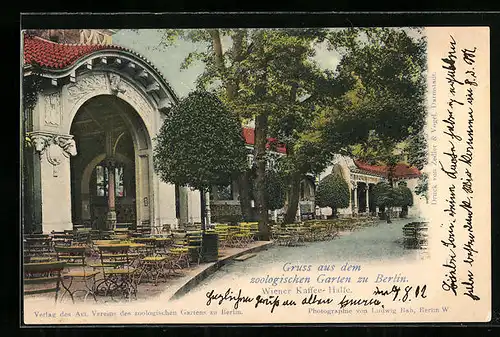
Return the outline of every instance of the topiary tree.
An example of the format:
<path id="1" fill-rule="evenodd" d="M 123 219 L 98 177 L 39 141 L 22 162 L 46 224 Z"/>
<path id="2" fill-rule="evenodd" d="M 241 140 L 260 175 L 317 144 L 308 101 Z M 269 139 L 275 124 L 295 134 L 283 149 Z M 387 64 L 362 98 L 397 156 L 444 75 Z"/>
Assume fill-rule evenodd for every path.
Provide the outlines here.
<path id="1" fill-rule="evenodd" d="M 391 223 L 390 215 L 392 207 L 402 206 L 403 202 L 403 198 L 402 194 L 401 189 L 397 188 L 393 188 L 389 183 L 384 181 L 376 184 L 373 189 L 373 193 L 375 201 L 376 206 L 378 206 L 381 214 L 381 219 L 386 219 L 387 223 Z"/>
<path id="2" fill-rule="evenodd" d="M 246 167 L 246 150 L 241 128 L 238 118 L 213 94 L 201 91 L 195 91 L 179 102 L 177 106 L 173 107 L 163 124 L 155 140 L 154 157 L 154 167 L 162 181 L 199 190 L 203 193 L 208 191 L 211 185 L 229 185 Z"/>
<path id="3" fill-rule="evenodd" d="M 330 174 L 319 182 L 316 192 L 315 196 L 315 200 L 316 204 L 320 207 L 330 207 L 332 210 L 332 216 L 337 217 L 337 208 L 344 208 L 349 206 L 350 193 L 348 184 L 341 175 L 337 174 Z"/>
<path id="4" fill-rule="evenodd" d="M 408 213 L 408 208 L 409 206 L 413 206 L 413 195 L 411 191 L 407 186 L 407 183 L 404 181 L 400 181 L 398 184 L 397 190 L 400 197 L 400 205 L 398 205 L 402 207 L 402 210 L 399 217 L 403 218 L 407 217 Z"/>

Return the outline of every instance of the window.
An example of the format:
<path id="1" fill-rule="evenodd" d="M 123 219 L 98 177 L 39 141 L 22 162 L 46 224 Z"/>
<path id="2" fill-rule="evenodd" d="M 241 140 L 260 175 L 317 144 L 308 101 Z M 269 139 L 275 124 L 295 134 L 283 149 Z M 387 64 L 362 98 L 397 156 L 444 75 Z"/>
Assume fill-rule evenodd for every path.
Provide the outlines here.
<path id="1" fill-rule="evenodd" d="M 123 174 L 124 169 L 123 166 L 121 166 L 115 168 L 115 196 L 118 197 L 125 197 Z"/>
<path id="2" fill-rule="evenodd" d="M 96 190 L 97 196 L 104 197 L 108 195 L 108 168 L 102 165 L 98 165 L 96 168 Z M 114 171 L 115 177 L 115 197 L 125 197 L 124 178 L 124 166 L 117 166 Z"/>
<path id="3" fill-rule="evenodd" d="M 97 191 L 97 196 L 105 196 L 107 195 L 108 187 L 107 177 L 108 178 L 107 168 L 100 165 L 96 167 Z"/>
<path id="4" fill-rule="evenodd" d="M 233 200 L 233 188 L 232 184 L 228 184 L 230 185 L 222 186 L 215 186 L 212 190 L 213 193 L 211 193 L 211 199 L 216 200 Z"/>
<path id="5" fill-rule="evenodd" d="M 247 155 L 247 159 L 248 167 L 252 168 L 251 167 L 253 166 L 254 162 L 254 158 L 253 154 L 249 154 Z"/>

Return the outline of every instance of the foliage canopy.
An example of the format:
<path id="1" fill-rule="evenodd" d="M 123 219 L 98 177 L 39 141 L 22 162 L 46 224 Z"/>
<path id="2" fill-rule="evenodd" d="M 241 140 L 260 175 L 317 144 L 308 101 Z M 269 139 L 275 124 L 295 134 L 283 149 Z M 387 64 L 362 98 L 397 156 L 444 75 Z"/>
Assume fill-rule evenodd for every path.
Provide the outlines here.
<path id="1" fill-rule="evenodd" d="M 348 183 L 344 180 L 342 176 L 338 174 L 330 174 L 319 182 L 316 192 L 315 198 L 317 206 L 324 207 L 330 207 L 334 210 L 338 208 L 344 208 L 349 206 L 349 201 L 350 195 Z"/>
<path id="2" fill-rule="evenodd" d="M 191 93 L 172 109 L 164 121 L 156 139 L 156 145 L 154 149 L 154 166 L 161 179 L 166 182 L 194 188 L 205 191 L 212 185 L 228 185 L 246 166 L 246 149 L 239 121 L 216 96 L 210 93 L 201 91 L 196 91 Z"/>

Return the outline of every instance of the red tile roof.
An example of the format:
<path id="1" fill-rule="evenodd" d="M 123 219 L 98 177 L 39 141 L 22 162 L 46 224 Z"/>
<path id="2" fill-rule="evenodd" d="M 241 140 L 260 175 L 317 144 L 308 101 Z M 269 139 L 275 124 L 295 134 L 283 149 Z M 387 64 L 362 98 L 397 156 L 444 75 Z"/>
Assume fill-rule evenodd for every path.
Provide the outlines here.
<path id="1" fill-rule="evenodd" d="M 243 128 L 243 134 L 246 144 L 250 145 L 254 145 L 255 143 L 255 138 L 254 129 L 252 128 Z M 266 145 L 267 150 L 268 149 L 272 147 L 270 146 L 276 145 L 275 150 L 280 153 L 286 153 L 286 147 L 282 144 L 277 143 L 277 139 L 273 138 L 268 138 L 268 142 Z"/>
<path id="2" fill-rule="evenodd" d="M 81 58 L 96 51 L 106 49 L 112 49 L 125 50 L 125 48 L 114 45 L 90 45 L 68 44 L 61 44 L 42 39 L 38 37 L 25 34 L 24 37 L 24 64 L 38 65 L 45 68 L 56 69 L 63 69 L 72 65 Z"/>
<path id="3" fill-rule="evenodd" d="M 402 163 L 398 163 L 394 170 L 394 178 L 409 178 L 421 176 L 421 172 L 415 167 Z M 370 165 L 358 160 L 353 160 L 358 169 L 374 174 L 386 177 L 388 173 L 388 167 L 380 165 Z"/>
<path id="4" fill-rule="evenodd" d="M 36 65 L 50 71 L 55 71 L 67 69 L 74 65 L 77 61 L 98 51 L 121 51 L 137 58 L 148 65 L 161 79 L 169 92 L 177 101 L 177 96 L 166 79 L 156 66 L 147 59 L 138 53 L 128 48 L 116 45 L 102 45 L 62 44 L 53 42 L 34 36 L 28 34 L 24 34 L 23 61 L 25 66 L 32 65 Z"/>

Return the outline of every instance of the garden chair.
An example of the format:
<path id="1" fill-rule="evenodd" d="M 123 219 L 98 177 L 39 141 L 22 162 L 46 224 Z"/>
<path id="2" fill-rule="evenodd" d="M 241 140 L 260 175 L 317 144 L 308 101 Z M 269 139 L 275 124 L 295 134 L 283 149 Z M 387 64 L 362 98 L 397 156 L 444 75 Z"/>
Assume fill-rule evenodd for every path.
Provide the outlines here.
<path id="1" fill-rule="evenodd" d="M 55 292 L 55 302 L 57 302 L 61 284 L 61 274 L 65 267 L 65 263 L 63 262 L 55 261 L 53 262 L 27 263 L 23 265 L 23 269 L 24 275 L 23 279 L 24 287 L 23 291 L 24 295 L 32 295 Z"/>
<path id="2" fill-rule="evenodd" d="M 251 242 L 257 241 L 258 239 L 259 231 L 259 227 L 258 222 L 250 222 L 247 224 L 249 224 L 251 236 Z"/>
<path id="3" fill-rule="evenodd" d="M 165 266 L 168 261 L 168 255 L 164 254 L 158 254 L 156 245 L 157 238 L 151 237 L 147 238 L 133 238 L 133 244 L 141 245 L 145 246 L 138 250 L 138 266 L 139 274 L 137 283 L 140 284 L 144 277 L 149 280 L 153 281 L 155 287 L 158 283 L 158 280 L 161 275 L 166 279 Z"/>
<path id="4" fill-rule="evenodd" d="M 227 245 L 228 241 L 228 225 L 222 224 L 216 224 L 214 230 L 217 235 L 218 235 L 219 241 L 219 248 L 221 249 L 225 249 Z"/>
<path id="5" fill-rule="evenodd" d="M 137 293 L 137 281 L 136 268 L 131 266 L 130 247 L 128 244 L 112 244 L 110 245 L 103 245 L 98 246 L 101 264 L 97 265 L 92 265 L 93 268 L 101 268 L 102 272 L 103 278 L 96 287 L 97 292 L 103 292 L 105 296 L 109 294 L 112 298 L 117 293 L 122 295 L 130 300 L 132 296 L 136 297 Z"/>
<path id="6" fill-rule="evenodd" d="M 61 300 L 67 292 L 70 296 L 73 303 L 74 303 L 74 294 L 78 292 L 84 292 L 84 301 L 87 299 L 88 295 L 92 295 L 95 301 L 97 301 L 95 292 L 96 276 L 100 272 L 93 270 L 95 271 L 88 270 L 86 263 L 88 248 L 84 246 L 56 246 L 54 247 L 58 261 L 63 261 L 70 269 L 67 273 L 63 273 L 62 276 L 63 280 L 62 285 L 65 291 L 61 296 Z M 71 290 L 74 279 L 83 281 L 84 289 Z M 69 285 L 64 282 L 65 278 L 69 280 Z"/>
<path id="7" fill-rule="evenodd" d="M 201 231 L 191 231 L 186 233 L 186 245 L 189 251 L 189 256 L 190 262 L 195 262 L 198 266 L 201 260 L 202 248 L 202 241 L 203 235 Z"/>
<path id="8" fill-rule="evenodd" d="M 138 248 L 137 251 L 140 257 L 153 256 L 155 252 L 155 238 L 153 237 L 142 237 L 140 238 L 132 238 L 131 241 L 136 244 L 143 244 L 144 246 Z"/>
<path id="9" fill-rule="evenodd" d="M 72 230 L 65 230 L 63 231 L 52 231 L 51 235 L 52 237 L 52 243 L 54 246 L 57 245 L 59 246 L 66 245 L 68 246 L 72 244 L 74 235 Z"/>
<path id="10" fill-rule="evenodd" d="M 158 280 L 162 275 L 165 280 L 167 275 L 165 272 L 165 265 L 168 261 L 166 256 L 148 256 L 141 258 L 140 263 L 138 269 L 140 270 L 137 283 L 140 284 L 144 277 L 149 280 L 153 281 L 153 283 L 156 287 L 158 284 Z"/>
<path id="11" fill-rule="evenodd" d="M 171 246 L 173 242 L 172 238 L 168 237 L 156 237 L 154 241 L 154 255 L 157 256 L 165 256 L 169 254 L 169 249 Z"/>
<path id="12" fill-rule="evenodd" d="M 80 229 L 76 229 L 74 233 L 73 241 L 73 245 L 81 245 L 85 246 L 90 244 L 91 240 L 91 236 L 90 229 L 86 228 L 82 228 Z"/>
<path id="13" fill-rule="evenodd" d="M 25 235 L 23 242 L 23 249 L 24 257 L 26 262 L 48 262 L 54 259 L 53 251 L 52 238 L 47 235 L 37 234 L 39 235 Z"/>
<path id="14" fill-rule="evenodd" d="M 189 268 L 190 266 L 190 262 L 189 249 L 185 246 L 173 245 L 173 246 L 170 250 L 171 259 L 169 261 L 171 270 L 175 273 L 178 274 L 174 271 L 177 269 L 181 269 L 185 267 Z"/>
<path id="15" fill-rule="evenodd" d="M 226 245 L 229 247 L 239 247 L 239 246 L 241 242 L 241 235 L 237 235 L 239 234 L 239 227 L 237 226 L 228 226 L 228 232 L 227 241 Z"/>

